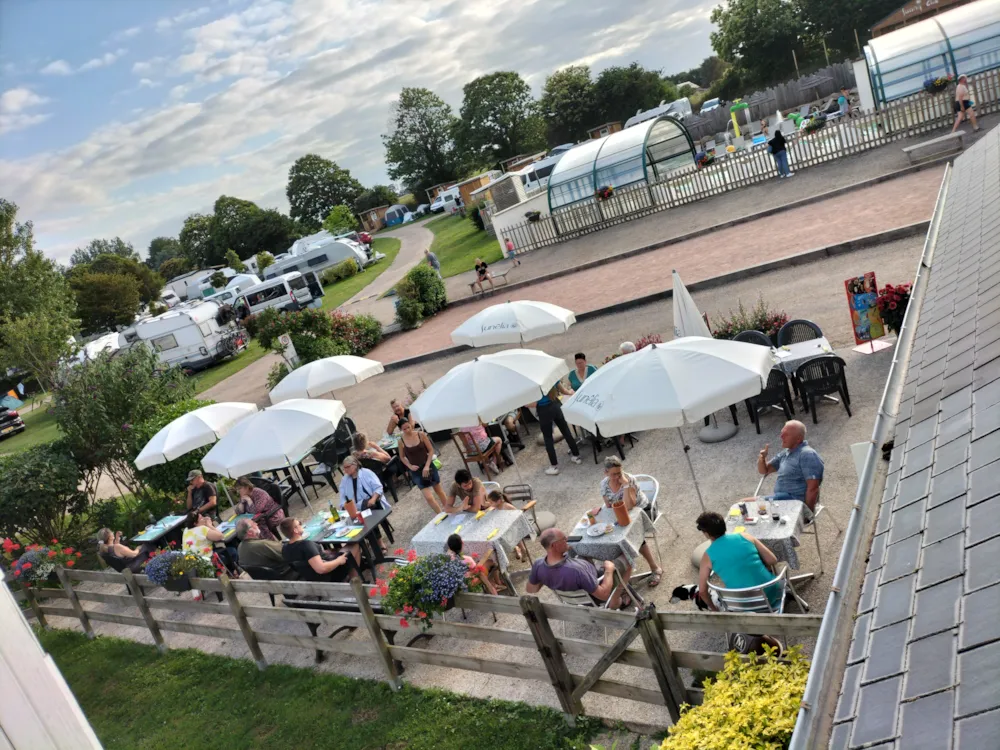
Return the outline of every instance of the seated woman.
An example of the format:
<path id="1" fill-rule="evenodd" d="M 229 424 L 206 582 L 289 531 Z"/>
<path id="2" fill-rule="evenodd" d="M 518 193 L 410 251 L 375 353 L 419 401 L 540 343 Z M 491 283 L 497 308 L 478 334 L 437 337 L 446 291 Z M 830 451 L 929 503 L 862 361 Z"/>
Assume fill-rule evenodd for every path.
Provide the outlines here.
<path id="1" fill-rule="evenodd" d="M 97 534 L 99 555 L 111 568 L 119 572 L 125 568 L 134 573 L 139 573 L 152 552 L 156 550 L 156 544 L 143 543 L 137 551 L 121 543 L 122 531 L 113 532 L 107 528 L 101 528 Z"/>
<path id="2" fill-rule="evenodd" d="M 476 284 L 479 288 L 480 293 L 484 293 L 483 285 L 483 281 L 488 281 L 492 291 L 494 290 L 494 286 L 492 276 L 488 268 L 488 266 L 482 259 L 477 257 L 475 260 L 475 269 L 477 276 L 477 280 Z"/>
<path id="3" fill-rule="evenodd" d="M 237 514 L 251 514 L 259 527 L 261 540 L 276 540 L 278 527 L 285 517 L 284 511 L 268 492 L 255 486 L 248 476 L 241 476 L 235 482 L 235 487 L 241 499 L 236 505 L 235 509 Z"/>
<path id="4" fill-rule="evenodd" d="M 463 541 L 458 534 L 451 534 L 447 540 L 447 549 L 452 558 L 462 559 L 473 570 L 478 564 L 471 556 L 463 555 Z M 492 584 L 486 572 L 479 572 L 478 577 L 484 586 L 486 592 L 492 595 L 497 595 L 497 588 Z"/>
<path id="5" fill-rule="evenodd" d="M 748 534 L 726 533 L 726 521 L 720 514 L 713 512 L 703 512 L 696 521 L 697 527 L 711 543 L 700 561 L 699 588 L 699 597 L 710 610 L 718 611 L 708 590 L 708 580 L 713 572 L 720 578 L 725 588 L 737 589 L 761 586 L 775 578 L 773 570 L 778 561 L 775 554 L 755 538 Z M 775 586 L 765 593 L 776 611 L 780 601 L 781 590 L 779 586 Z M 760 636 L 760 640 L 780 650 L 780 644 L 772 636 Z"/>
<path id="6" fill-rule="evenodd" d="M 214 550 L 214 542 L 223 541 L 223 534 L 215 526 L 211 517 L 198 514 L 195 526 L 184 531 L 181 549 L 184 553 L 197 555 L 211 563 Z M 193 600 L 198 601 L 203 598 L 202 592 L 196 589 L 192 589 Z"/>
<path id="7" fill-rule="evenodd" d="M 470 434 L 475 442 L 479 450 L 486 458 L 488 467 L 490 471 L 496 474 L 500 473 L 497 463 L 500 459 L 502 448 L 502 440 L 498 437 L 491 437 L 486 431 L 484 425 L 478 425 L 471 427 L 467 427 L 461 428 L 460 432 Z"/>
<path id="8" fill-rule="evenodd" d="M 635 477 L 624 472 L 621 459 L 616 456 L 607 456 L 605 460 L 605 476 L 600 485 L 600 492 L 605 505 L 610 508 L 615 502 L 624 501 L 627 510 L 637 507 L 644 511 L 648 511 L 650 503 L 636 481 Z M 653 587 L 658 585 L 662 578 L 663 572 L 661 568 L 654 559 L 652 551 L 647 543 L 643 542 L 640 552 L 650 566 L 652 573 L 648 586 Z"/>
<path id="9" fill-rule="evenodd" d="M 391 455 L 379 447 L 377 443 L 370 441 L 364 432 L 356 432 L 352 440 L 352 455 L 360 461 L 363 459 L 380 462 L 388 476 L 395 477 L 402 476 L 405 471 L 398 457 Z"/>
<path id="10" fill-rule="evenodd" d="M 499 490 L 493 490 L 488 494 L 486 503 L 483 509 L 491 508 L 495 510 L 520 510 L 510 502 L 506 495 Z M 523 539 L 515 548 L 515 556 L 519 561 L 528 557 L 527 547 Z"/>

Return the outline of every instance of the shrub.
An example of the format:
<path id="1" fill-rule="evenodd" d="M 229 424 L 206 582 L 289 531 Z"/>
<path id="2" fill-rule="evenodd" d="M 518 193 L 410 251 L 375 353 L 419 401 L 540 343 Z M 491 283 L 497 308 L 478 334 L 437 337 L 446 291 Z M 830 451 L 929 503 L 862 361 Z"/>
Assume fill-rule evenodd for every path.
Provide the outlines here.
<path id="1" fill-rule="evenodd" d="M 397 307 L 397 319 L 404 328 L 414 328 L 421 319 L 429 317 L 445 307 L 447 303 L 445 288 L 443 281 L 431 267 L 425 264 L 420 264 L 409 271 L 396 287 L 400 303 Z"/>
<path id="2" fill-rule="evenodd" d="M 256 337 L 261 345 L 266 348 L 273 349 L 277 344 L 277 337 L 284 333 L 297 334 L 307 334 L 321 338 L 329 338 L 332 334 L 330 315 L 324 311 L 310 308 L 295 312 L 289 312 L 279 311 L 271 308 L 263 311 L 256 316 L 255 324 L 257 331 Z"/>
<path id="3" fill-rule="evenodd" d="M 322 282 L 325 286 L 334 284 L 345 279 L 350 278 L 356 275 L 360 272 L 357 262 L 352 259 L 346 259 L 340 263 L 326 270 L 323 275 Z"/>
<path id="4" fill-rule="evenodd" d="M 370 315 L 351 315 L 337 310 L 330 313 L 331 329 L 332 338 L 346 343 L 350 349 L 349 353 L 358 356 L 363 356 L 377 346 L 382 336 L 382 327 L 380 322 L 374 317 Z"/>
<path id="5" fill-rule="evenodd" d="M 299 364 L 304 364 L 328 357 L 351 354 L 350 346 L 345 342 L 337 339 L 316 337 L 308 334 L 301 334 L 291 333 L 292 343 L 295 349 Z"/>
<path id="6" fill-rule="evenodd" d="M 417 300 L 401 298 L 396 308 L 395 313 L 396 319 L 404 329 L 412 329 L 418 326 L 423 318 L 422 313 L 422 306 Z"/>
<path id="7" fill-rule="evenodd" d="M 88 520 L 88 532 L 92 533 L 98 529 L 104 527 L 121 532 L 126 537 L 131 537 L 139 533 L 150 523 L 165 516 L 185 513 L 186 498 L 182 495 L 174 495 L 167 493 L 153 492 L 140 497 L 130 494 L 104 500 L 93 505 Z M 174 492 L 182 490 L 187 481 L 172 488 Z"/>
<path id="8" fill-rule="evenodd" d="M 732 339 L 742 331 L 753 330 L 762 332 L 771 338 L 772 343 L 776 344 L 778 331 L 788 320 L 788 316 L 782 311 L 771 310 L 761 295 L 752 309 L 747 309 L 739 299 L 736 311 L 730 309 L 728 317 L 722 317 L 714 327 L 713 336 L 719 339 Z"/>
<path id="9" fill-rule="evenodd" d="M 274 389 L 280 381 L 290 373 L 290 370 L 284 360 L 273 365 L 268 374 L 267 379 L 267 386 L 268 390 Z"/>
<path id="10" fill-rule="evenodd" d="M 692 708 L 687 707 L 662 744 L 660 750 L 781 750 L 787 746 L 794 728 L 809 669 L 809 662 L 801 655 L 801 647 L 796 646 L 789 651 L 787 664 L 778 661 L 769 647 L 767 656 L 744 660 L 736 651 L 725 655 L 725 669 L 713 680 L 706 680 L 703 705 Z"/>
<path id="11" fill-rule="evenodd" d="M 209 446 L 186 453 L 174 460 L 138 472 L 138 476 L 146 485 L 161 492 L 172 493 L 186 486 L 186 476 L 191 469 L 201 469 L 201 460 L 211 447 Z M 215 403 L 210 400 L 201 400 L 192 398 L 163 406 L 150 418 L 135 426 L 131 432 L 133 456 L 137 456 L 149 440 L 160 430 L 176 419 L 191 411 Z"/>
<path id="12" fill-rule="evenodd" d="M 484 220 L 481 214 L 481 211 L 484 206 L 484 203 L 480 203 L 471 209 L 469 218 L 476 226 L 478 230 L 483 231 L 485 230 Z"/>

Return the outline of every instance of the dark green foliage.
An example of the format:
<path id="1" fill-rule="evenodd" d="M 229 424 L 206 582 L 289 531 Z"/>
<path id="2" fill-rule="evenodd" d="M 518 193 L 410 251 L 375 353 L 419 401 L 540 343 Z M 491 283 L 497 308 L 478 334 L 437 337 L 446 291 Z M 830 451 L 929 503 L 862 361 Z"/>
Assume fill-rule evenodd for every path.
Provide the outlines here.
<path id="1" fill-rule="evenodd" d="M 444 283 L 430 267 L 423 263 L 411 269 L 397 285 L 396 289 L 400 302 L 396 310 L 397 319 L 404 328 L 413 328 L 423 319 L 431 316 L 446 306 L 447 301 Z"/>

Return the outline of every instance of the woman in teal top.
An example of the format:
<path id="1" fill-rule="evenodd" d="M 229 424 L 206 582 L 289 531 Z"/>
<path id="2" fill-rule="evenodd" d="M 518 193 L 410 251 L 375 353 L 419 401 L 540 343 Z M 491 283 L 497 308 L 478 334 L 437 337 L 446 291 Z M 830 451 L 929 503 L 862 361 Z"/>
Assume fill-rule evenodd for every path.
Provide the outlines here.
<path id="1" fill-rule="evenodd" d="M 712 512 L 701 513 L 697 520 L 697 528 L 712 542 L 701 559 L 699 585 L 699 596 L 712 610 L 716 609 L 710 597 L 707 583 L 713 571 L 719 576 L 725 588 L 738 589 L 760 586 L 772 580 L 776 575 L 770 570 L 777 562 L 776 555 L 758 540 L 747 534 L 726 534 L 726 522 L 720 514 Z M 781 589 L 775 585 L 767 594 L 773 608 L 777 610 L 780 603 Z"/>
<path id="2" fill-rule="evenodd" d="M 585 353 L 577 353 L 575 356 L 575 370 L 571 371 L 568 377 L 571 388 L 575 391 L 579 389 L 584 380 L 597 371 L 596 366 L 588 365 Z"/>

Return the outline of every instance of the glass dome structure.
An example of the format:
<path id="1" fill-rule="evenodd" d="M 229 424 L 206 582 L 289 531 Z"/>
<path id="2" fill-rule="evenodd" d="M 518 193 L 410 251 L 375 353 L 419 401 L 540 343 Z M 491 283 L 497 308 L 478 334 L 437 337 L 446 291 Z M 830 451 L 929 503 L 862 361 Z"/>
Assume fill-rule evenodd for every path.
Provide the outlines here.
<path id="1" fill-rule="evenodd" d="M 550 211 L 593 200 L 598 189 L 605 186 L 619 188 L 641 182 L 655 182 L 677 168 L 693 163 L 695 149 L 688 131 L 678 119 L 666 116 L 650 120 L 599 139 L 590 140 L 568 151 L 553 168 L 548 184 L 548 199 Z"/>
<path id="2" fill-rule="evenodd" d="M 875 99 L 883 104 L 921 91 L 926 80 L 950 75 L 973 74 L 1000 67 L 1000 0 L 979 0 L 870 40 L 864 50 Z"/>

